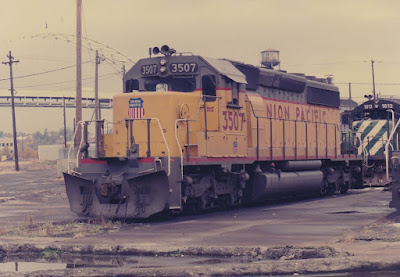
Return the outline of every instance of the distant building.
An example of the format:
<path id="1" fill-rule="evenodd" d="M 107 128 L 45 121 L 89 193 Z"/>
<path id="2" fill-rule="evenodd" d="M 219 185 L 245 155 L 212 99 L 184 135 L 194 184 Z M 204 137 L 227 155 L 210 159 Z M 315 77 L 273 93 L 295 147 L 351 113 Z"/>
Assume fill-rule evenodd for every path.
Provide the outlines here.
<path id="1" fill-rule="evenodd" d="M 10 157 L 10 156 L 13 157 L 14 149 L 13 137 L 3 137 L 1 138 L 0 139 L 0 161 L 4 161 L 11 158 Z M 3 152 L 6 150 L 4 149 L 8 149 L 7 153 Z"/>
<path id="2" fill-rule="evenodd" d="M 39 145 L 38 148 L 38 152 L 39 160 L 56 161 L 59 157 L 59 151 L 64 148 L 63 145 L 59 144 L 55 145 Z"/>
<path id="3" fill-rule="evenodd" d="M 353 100 L 347 99 L 340 99 L 340 112 L 342 112 L 346 111 L 351 110 L 357 107 L 359 104 Z"/>
<path id="4" fill-rule="evenodd" d="M 1 138 L 0 139 L 0 153 L 2 152 L 4 148 L 8 147 L 8 148 L 12 154 L 14 149 L 13 138 L 11 137 L 3 137 Z"/>

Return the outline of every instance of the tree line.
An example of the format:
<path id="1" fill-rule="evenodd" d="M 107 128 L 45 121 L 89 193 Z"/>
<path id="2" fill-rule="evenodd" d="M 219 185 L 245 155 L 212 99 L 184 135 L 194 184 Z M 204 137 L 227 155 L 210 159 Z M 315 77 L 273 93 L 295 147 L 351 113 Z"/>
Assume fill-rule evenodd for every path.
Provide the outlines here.
<path id="1" fill-rule="evenodd" d="M 48 131 L 46 127 L 43 132 L 37 131 L 32 134 L 20 133 L 18 135 L 18 153 L 19 157 L 26 159 L 33 159 L 38 158 L 38 149 L 39 145 L 49 145 L 64 144 L 64 129 L 62 128 L 56 131 Z M 12 159 L 14 157 L 13 152 L 13 147 L 7 146 L 1 148 L 0 155 L 8 159 Z M 70 128 L 67 128 L 67 141 L 72 141 L 73 132 Z M 12 134 L 0 131 L 0 138 L 12 138 Z"/>

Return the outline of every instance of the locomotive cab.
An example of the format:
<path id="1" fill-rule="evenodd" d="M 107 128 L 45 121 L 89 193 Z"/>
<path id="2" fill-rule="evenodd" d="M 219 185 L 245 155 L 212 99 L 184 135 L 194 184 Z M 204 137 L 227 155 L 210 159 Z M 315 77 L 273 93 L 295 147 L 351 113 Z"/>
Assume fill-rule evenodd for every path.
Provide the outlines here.
<path id="1" fill-rule="evenodd" d="M 79 174 L 64 174 L 72 210 L 79 214 L 99 216 L 113 215 L 117 217 L 147 217 L 165 209 L 182 210 L 182 198 L 203 192 L 191 190 L 190 185 L 186 186 L 186 191 L 182 191 L 183 165 L 192 163 L 203 164 L 209 163 L 208 159 L 228 157 L 233 158 L 247 156 L 247 132 L 244 88 L 246 83 L 245 76 L 228 61 L 218 60 L 191 55 L 164 55 L 139 60 L 124 76 L 124 93 L 113 96 L 113 130 L 111 134 L 102 134 L 97 157 L 82 160 L 81 165 L 76 170 Z M 100 163 L 105 174 L 99 176 L 91 173 Z M 238 199 L 241 192 L 237 190 L 237 195 L 233 195 L 231 191 L 223 192 L 233 199 Z M 206 191 L 210 184 L 203 187 Z"/>
<path id="2" fill-rule="evenodd" d="M 120 122 L 114 125 L 114 131 L 112 135 L 105 135 L 104 157 L 136 156 L 141 158 L 149 156 L 164 157 L 170 156 L 179 158 L 182 154 L 186 157 L 194 156 L 207 157 L 222 157 L 235 147 L 235 152 L 228 156 L 246 157 L 246 141 L 245 98 L 243 93 L 246 81 L 243 74 L 227 61 L 204 58 L 197 56 L 166 56 L 142 59 L 124 77 L 125 93 L 114 96 L 113 102 L 114 106 L 113 123 Z M 134 153 L 126 150 L 131 147 L 132 142 L 136 144 Z M 146 130 L 146 124 L 150 124 L 148 133 L 142 131 L 138 132 L 134 130 Z"/>

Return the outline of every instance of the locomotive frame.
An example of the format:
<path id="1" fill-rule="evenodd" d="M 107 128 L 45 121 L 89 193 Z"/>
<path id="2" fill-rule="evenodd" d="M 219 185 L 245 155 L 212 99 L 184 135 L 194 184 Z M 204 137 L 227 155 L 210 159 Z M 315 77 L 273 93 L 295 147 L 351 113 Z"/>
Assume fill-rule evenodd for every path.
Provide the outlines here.
<path id="1" fill-rule="evenodd" d="M 285 195 L 316 193 L 324 195 L 337 192 L 346 193 L 349 188 L 363 186 L 362 160 L 358 154 L 341 153 L 339 102 L 339 89 L 322 79 L 250 65 L 228 60 L 217 60 L 199 56 L 178 54 L 164 47 L 164 55 L 146 58 L 138 61 L 124 76 L 124 93 L 115 95 L 113 99 L 113 134 L 104 134 L 104 120 L 95 122 L 97 146 L 93 154 L 89 155 L 88 142 L 88 122 L 83 123 L 83 140 L 81 150 L 83 157 L 74 169 L 64 173 L 67 193 L 72 211 L 85 216 L 128 218 L 145 218 L 164 211 L 180 212 L 186 209 L 197 211 L 257 202 Z"/>

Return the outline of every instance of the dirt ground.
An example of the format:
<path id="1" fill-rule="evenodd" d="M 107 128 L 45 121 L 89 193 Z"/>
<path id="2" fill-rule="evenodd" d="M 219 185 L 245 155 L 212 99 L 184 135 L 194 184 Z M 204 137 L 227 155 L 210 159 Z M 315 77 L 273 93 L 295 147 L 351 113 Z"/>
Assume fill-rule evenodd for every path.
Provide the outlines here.
<path id="1" fill-rule="evenodd" d="M 306 199 L 293 202 L 237 209 L 196 216 L 182 216 L 146 221 L 112 221 L 108 219 L 81 219 L 70 211 L 62 179 L 56 177 L 55 162 L 22 161 L 19 172 L 14 172 L 14 162 L 0 163 L 0 276 L 249 276 L 267 276 L 357 272 L 400 270 L 400 214 L 388 208 L 390 193 L 377 189 L 358 190 L 343 196 L 319 199 Z"/>

